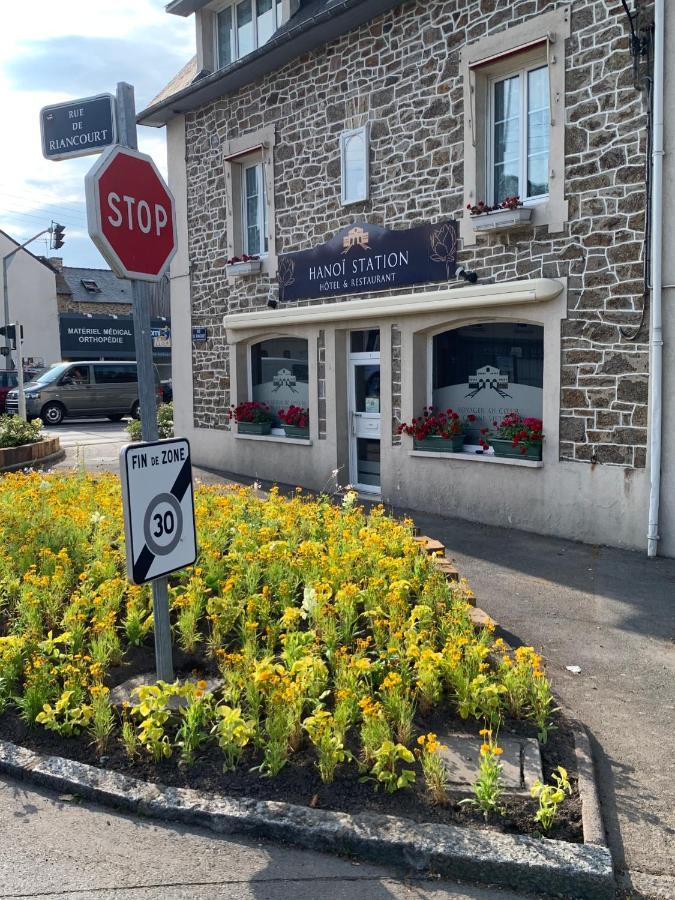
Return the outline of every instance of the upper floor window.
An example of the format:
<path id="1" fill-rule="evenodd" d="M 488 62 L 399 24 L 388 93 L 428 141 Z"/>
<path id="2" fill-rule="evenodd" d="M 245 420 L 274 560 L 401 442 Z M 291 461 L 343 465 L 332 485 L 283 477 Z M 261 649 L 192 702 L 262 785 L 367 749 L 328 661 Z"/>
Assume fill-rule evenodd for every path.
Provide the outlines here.
<path id="1" fill-rule="evenodd" d="M 241 0 L 241 2 L 230 3 L 216 14 L 216 51 L 219 68 L 223 68 L 266 43 L 273 35 L 282 23 L 282 0 Z"/>
<path id="2" fill-rule="evenodd" d="M 539 65 L 493 81 L 491 87 L 488 151 L 491 156 L 488 172 L 490 178 L 489 195 L 495 205 L 508 196 L 518 196 L 523 200 L 545 197 L 548 193 L 549 146 L 550 136 L 550 98 L 548 65 Z"/>
<path id="3" fill-rule="evenodd" d="M 249 165 L 242 165 L 242 233 L 244 252 L 249 255 L 256 256 L 265 255 L 268 251 L 267 207 L 263 162 L 259 161 Z"/>
<path id="4" fill-rule="evenodd" d="M 345 205 L 369 199 L 369 156 L 368 125 L 360 128 L 344 132 L 341 136 L 341 145 L 342 204 Z"/>

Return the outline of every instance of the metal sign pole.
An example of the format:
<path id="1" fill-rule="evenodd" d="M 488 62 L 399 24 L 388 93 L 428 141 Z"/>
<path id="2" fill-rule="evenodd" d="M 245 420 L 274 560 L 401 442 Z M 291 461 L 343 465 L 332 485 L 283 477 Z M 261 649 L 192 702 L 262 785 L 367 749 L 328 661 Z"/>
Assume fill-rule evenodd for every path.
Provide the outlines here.
<path id="1" fill-rule="evenodd" d="M 134 279 L 132 283 L 133 299 L 133 315 L 142 433 L 143 440 L 149 442 L 158 440 L 156 388 L 154 373 L 150 316 L 151 296 L 156 286 Z M 170 682 L 174 680 L 167 577 L 162 577 L 152 581 L 154 635 L 155 641 L 156 671 L 159 680 Z M 133 149 L 137 149 L 134 90 L 130 84 L 118 83 L 117 90 L 118 132 L 120 144 Z"/>
<path id="2" fill-rule="evenodd" d="M 17 351 L 17 378 L 18 400 L 18 412 L 20 417 L 25 421 L 27 420 L 26 407 L 26 402 L 24 386 L 24 377 L 22 353 L 22 325 L 16 322 L 15 327 L 15 340 Z"/>
<path id="3" fill-rule="evenodd" d="M 9 264 L 14 254 L 4 256 L 2 261 L 3 267 L 3 300 L 4 320 L 3 324 L 7 327 L 10 323 L 9 318 L 9 293 L 8 286 Z M 11 353 L 11 342 L 9 337 L 6 333 L 5 338 L 5 346 L 6 350 L 5 359 L 5 366 L 6 370 L 11 370 L 12 366 Z"/>

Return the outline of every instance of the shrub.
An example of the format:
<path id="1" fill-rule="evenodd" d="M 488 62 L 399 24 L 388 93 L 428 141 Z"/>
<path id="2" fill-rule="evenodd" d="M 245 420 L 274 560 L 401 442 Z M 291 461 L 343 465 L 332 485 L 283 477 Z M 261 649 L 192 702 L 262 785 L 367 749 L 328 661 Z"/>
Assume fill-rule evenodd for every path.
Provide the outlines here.
<path id="1" fill-rule="evenodd" d="M 40 419 L 35 419 L 29 422 L 26 421 L 17 415 L 11 415 L 5 414 L 0 416 L 0 448 L 8 448 L 38 442 L 44 438 L 42 431 L 42 423 Z"/>
<path id="2" fill-rule="evenodd" d="M 163 403 L 158 406 L 157 417 L 159 439 L 166 439 L 174 437 L 173 404 L 169 403 L 165 404 Z M 128 424 L 126 429 L 132 442 L 137 442 L 142 441 L 142 427 L 141 418 L 137 419 L 132 419 Z"/>

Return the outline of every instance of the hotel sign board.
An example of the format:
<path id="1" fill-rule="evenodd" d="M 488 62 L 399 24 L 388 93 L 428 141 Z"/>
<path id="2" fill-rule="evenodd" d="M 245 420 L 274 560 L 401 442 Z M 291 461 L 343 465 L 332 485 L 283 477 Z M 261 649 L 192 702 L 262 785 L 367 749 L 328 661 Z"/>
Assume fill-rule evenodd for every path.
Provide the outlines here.
<path id="1" fill-rule="evenodd" d="M 340 230 L 328 242 L 309 250 L 280 255 L 278 268 L 279 300 L 283 302 L 348 294 L 395 290 L 400 287 L 429 282 L 444 282 L 455 278 L 457 243 L 457 223 L 451 220 L 404 230 L 391 230 L 367 223 L 356 223 Z"/>
<path id="2" fill-rule="evenodd" d="M 44 107 L 40 113 L 43 156 L 48 159 L 57 160 L 96 154 L 117 141 L 116 117 L 116 101 L 114 96 L 109 93 Z"/>

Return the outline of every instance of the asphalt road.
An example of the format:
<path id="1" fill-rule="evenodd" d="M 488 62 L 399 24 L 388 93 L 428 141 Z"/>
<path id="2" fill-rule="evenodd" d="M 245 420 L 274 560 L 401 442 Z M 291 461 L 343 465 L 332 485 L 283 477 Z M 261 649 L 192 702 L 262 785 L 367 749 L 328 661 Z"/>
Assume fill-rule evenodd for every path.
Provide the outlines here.
<path id="1" fill-rule="evenodd" d="M 50 436 L 58 436 L 62 447 L 66 452 L 66 457 L 56 468 L 61 469 L 82 466 L 92 470 L 119 470 L 118 455 L 120 447 L 129 440 L 126 430 L 128 419 L 115 424 L 105 419 L 84 419 L 82 420 L 68 420 L 60 426 L 49 429 Z"/>

